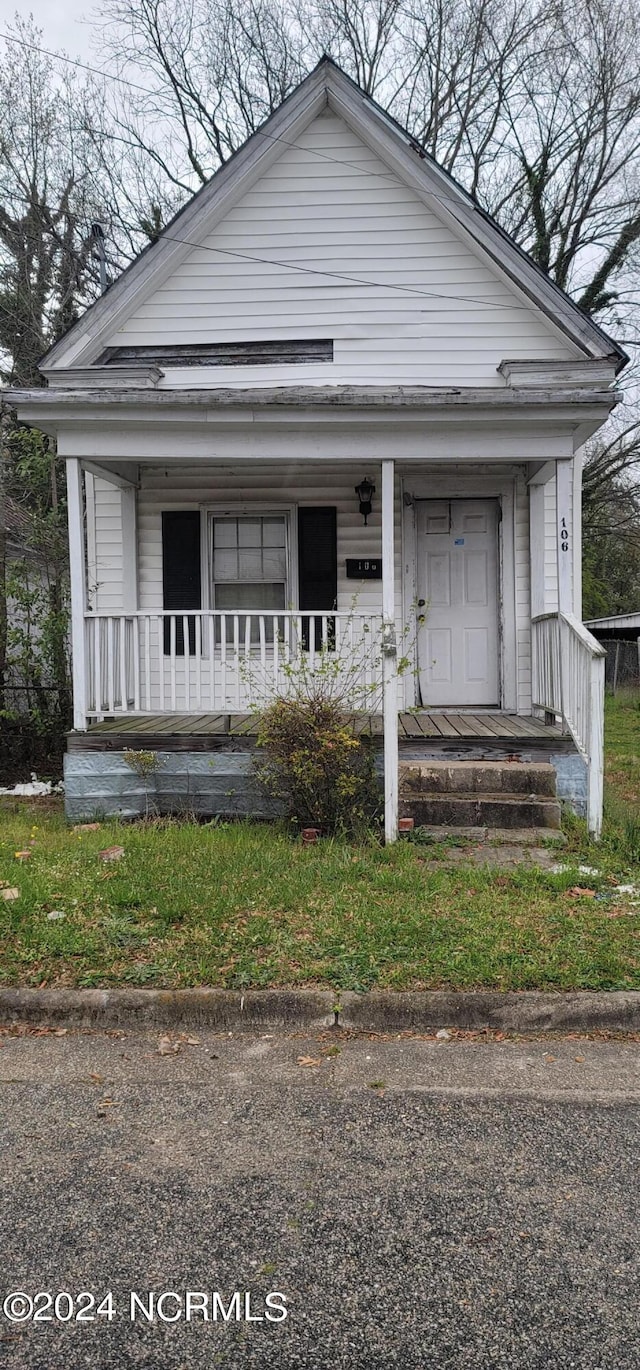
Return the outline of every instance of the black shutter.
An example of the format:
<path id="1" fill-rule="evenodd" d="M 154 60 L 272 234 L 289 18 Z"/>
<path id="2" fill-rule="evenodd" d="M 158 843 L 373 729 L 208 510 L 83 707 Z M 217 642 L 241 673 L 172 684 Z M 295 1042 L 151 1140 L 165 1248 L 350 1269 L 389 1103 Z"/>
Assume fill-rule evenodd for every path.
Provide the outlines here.
<path id="1" fill-rule="evenodd" d="M 335 507 L 300 507 L 298 514 L 299 609 L 325 613 L 337 607 L 337 520 Z M 309 619 L 303 622 L 303 644 L 306 650 L 309 645 Z M 318 650 L 322 647 L 321 623 L 316 623 L 315 645 Z M 334 623 L 329 624 L 329 637 L 330 645 L 334 638 Z"/>
<path id="2" fill-rule="evenodd" d="M 177 612 L 201 608 L 201 557 L 200 512 L 196 510 L 180 511 L 162 511 L 162 551 L 163 609 Z M 176 655 L 184 655 L 184 635 L 182 621 L 176 621 Z M 164 654 L 170 654 L 171 646 L 170 620 L 164 619 Z M 189 654 L 195 654 L 195 620 L 191 618 L 188 625 L 189 641 Z"/>

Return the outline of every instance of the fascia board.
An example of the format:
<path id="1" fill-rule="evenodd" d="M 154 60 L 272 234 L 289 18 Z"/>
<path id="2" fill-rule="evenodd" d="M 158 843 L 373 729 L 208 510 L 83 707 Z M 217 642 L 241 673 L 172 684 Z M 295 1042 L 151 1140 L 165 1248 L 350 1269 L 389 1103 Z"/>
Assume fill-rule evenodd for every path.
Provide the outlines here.
<path id="1" fill-rule="evenodd" d="M 90 307 L 74 327 L 42 358 L 42 369 L 48 373 L 70 365 L 77 366 L 88 365 L 100 354 L 106 338 L 154 291 L 158 288 L 198 245 L 194 235 L 203 240 L 263 174 L 282 154 L 279 139 L 294 142 L 326 105 L 326 73 L 320 69 L 312 75 L 269 120 L 269 131 L 259 129 L 186 205 L 166 228 L 156 243 L 150 246 L 94 305 Z"/>
<path id="2" fill-rule="evenodd" d="M 331 70 L 328 83 L 329 104 L 405 184 L 415 192 L 444 224 L 491 259 L 493 267 L 511 288 L 515 286 L 529 306 L 533 304 L 544 313 L 563 339 L 569 337 L 580 350 L 596 358 L 611 356 L 614 345 L 549 278 L 544 275 L 473 203 L 470 197 L 429 158 L 422 159 L 411 143 L 409 137 L 396 128 L 349 83 L 337 81 L 337 72 Z"/>

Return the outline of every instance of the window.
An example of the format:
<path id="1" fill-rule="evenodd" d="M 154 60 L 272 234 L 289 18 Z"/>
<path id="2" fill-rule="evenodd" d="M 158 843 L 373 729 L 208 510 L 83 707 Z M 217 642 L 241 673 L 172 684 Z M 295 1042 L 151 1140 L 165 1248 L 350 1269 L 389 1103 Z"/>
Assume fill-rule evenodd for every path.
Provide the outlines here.
<path id="1" fill-rule="evenodd" d="M 262 612 L 270 616 L 265 624 L 267 641 L 273 641 L 273 613 L 286 607 L 288 582 L 288 556 L 287 519 L 284 514 L 270 514 L 262 516 L 211 516 L 211 605 L 214 609 L 233 613 Z M 253 619 L 251 631 L 252 642 L 259 643 L 259 624 Z M 233 641 L 233 621 L 227 621 L 227 641 Z"/>

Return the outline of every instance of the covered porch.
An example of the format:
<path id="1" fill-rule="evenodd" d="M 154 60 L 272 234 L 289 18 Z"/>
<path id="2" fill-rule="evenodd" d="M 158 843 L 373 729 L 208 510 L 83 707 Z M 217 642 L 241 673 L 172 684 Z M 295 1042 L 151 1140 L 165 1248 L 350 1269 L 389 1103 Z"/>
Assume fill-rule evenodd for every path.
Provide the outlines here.
<path id="1" fill-rule="evenodd" d="M 162 592 L 162 566 L 150 572 L 148 491 L 159 482 L 156 468 L 69 459 L 69 517 L 73 563 L 87 569 L 73 580 L 74 732 L 69 740 L 69 752 L 124 749 L 203 750 L 253 736 L 255 709 L 319 672 L 328 672 L 360 731 L 372 734 L 383 751 L 387 840 L 397 834 L 399 758 L 410 746 L 467 756 L 563 742 L 581 757 L 586 772 L 586 812 L 592 832 L 599 832 L 602 802 L 603 652 L 572 611 L 577 589 L 573 549 L 576 526 L 574 462 L 564 457 L 544 462 L 476 464 L 408 463 L 386 459 L 371 468 L 376 488 L 375 511 L 360 547 L 367 555 L 352 559 L 362 577 L 352 586 L 344 579 L 322 613 L 307 607 L 271 609 L 198 607 L 189 599 L 183 609 L 155 607 Z M 431 554 L 423 533 L 425 509 L 433 515 L 433 562 L 442 561 L 442 541 L 471 545 L 472 570 L 481 563 L 476 543 L 468 537 L 457 538 L 451 509 L 471 511 L 495 505 L 495 681 L 479 704 L 458 696 L 459 678 L 438 679 L 433 644 L 448 611 L 437 603 L 438 581 L 432 578 L 425 596 L 424 559 Z M 117 494 L 122 541 L 119 611 L 109 611 L 101 586 L 92 589 L 89 511 L 97 482 Z M 356 502 L 339 527 L 337 552 L 353 549 Z M 316 482 L 328 500 L 337 498 L 330 470 L 318 462 Z M 219 468 L 199 466 L 198 484 L 215 494 Z M 282 479 L 273 467 L 274 509 L 281 507 Z M 210 523 L 197 553 L 206 575 Z M 242 507 L 255 521 L 256 506 L 249 493 Z M 450 528 L 442 535 L 437 521 L 446 514 Z M 346 474 L 349 491 L 359 467 L 353 466 Z M 238 512 L 236 502 L 216 506 Z"/>

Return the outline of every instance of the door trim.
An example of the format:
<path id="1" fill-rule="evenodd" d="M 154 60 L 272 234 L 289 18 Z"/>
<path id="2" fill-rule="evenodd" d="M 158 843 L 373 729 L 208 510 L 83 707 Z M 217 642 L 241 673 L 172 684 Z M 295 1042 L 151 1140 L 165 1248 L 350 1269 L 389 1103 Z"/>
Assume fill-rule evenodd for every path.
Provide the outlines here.
<path id="1" fill-rule="evenodd" d="M 498 546 L 498 612 L 500 708 L 506 712 L 518 712 L 515 535 L 517 473 L 466 476 L 448 475 L 441 471 L 432 475 L 407 473 L 402 481 L 404 564 L 403 589 L 403 615 L 405 623 L 409 623 L 414 615 L 417 596 L 417 538 L 415 501 L 426 499 L 497 499 L 499 503 Z M 414 650 L 415 684 L 414 704 L 418 702 L 417 646 Z"/>

